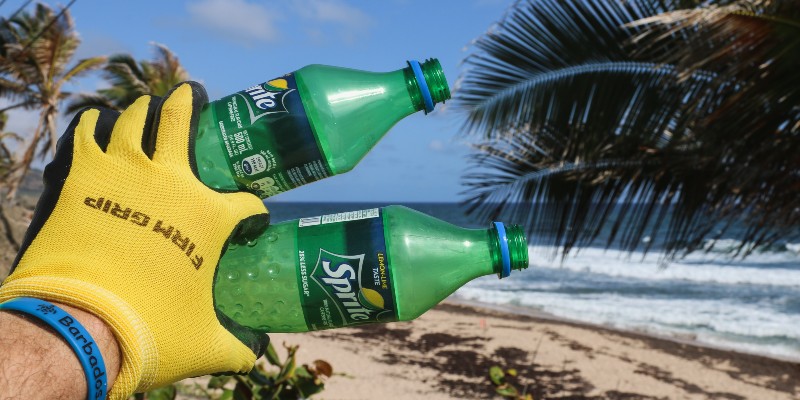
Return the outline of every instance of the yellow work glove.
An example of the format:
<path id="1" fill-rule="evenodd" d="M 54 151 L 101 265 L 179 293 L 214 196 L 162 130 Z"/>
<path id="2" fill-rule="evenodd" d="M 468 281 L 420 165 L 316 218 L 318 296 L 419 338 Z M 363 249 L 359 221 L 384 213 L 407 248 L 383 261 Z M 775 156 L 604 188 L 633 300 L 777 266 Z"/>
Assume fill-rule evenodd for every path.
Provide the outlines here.
<path id="1" fill-rule="evenodd" d="M 122 114 L 108 110 L 88 109 L 78 114 L 59 143 L 55 159 L 44 169 L 45 188 L 11 274 L 0 287 L 0 302 L 23 295 L 71 305 L 96 314 L 113 330 L 123 354 L 121 369 L 109 397 L 122 400 L 134 391 L 143 391 L 188 377 L 221 372 L 248 372 L 268 341 L 265 335 L 257 335 L 215 312 L 212 289 L 216 267 L 227 242 L 231 236 L 249 234 L 267 227 L 268 213 L 260 199 L 248 193 L 219 193 L 201 184 L 193 167 L 193 147 L 200 107 L 208 101 L 204 90 L 198 83 L 184 83 L 173 90 L 164 100 L 144 95 Z"/>

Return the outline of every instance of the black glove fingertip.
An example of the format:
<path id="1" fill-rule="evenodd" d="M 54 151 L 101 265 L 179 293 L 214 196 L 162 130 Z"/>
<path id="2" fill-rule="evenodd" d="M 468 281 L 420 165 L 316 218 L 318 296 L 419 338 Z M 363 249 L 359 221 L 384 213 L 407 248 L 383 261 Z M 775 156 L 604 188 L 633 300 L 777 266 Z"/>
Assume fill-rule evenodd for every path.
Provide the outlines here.
<path id="1" fill-rule="evenodd" d="M 269 337 L 265 334 L 258 333 L 235 322 L 229 317 L 215 308 L 215 311 L 218 319 L 222 325 L 224 327 L 255 354 L 256 358 L 260 358 L 266 350 L 269 343 Z"/>

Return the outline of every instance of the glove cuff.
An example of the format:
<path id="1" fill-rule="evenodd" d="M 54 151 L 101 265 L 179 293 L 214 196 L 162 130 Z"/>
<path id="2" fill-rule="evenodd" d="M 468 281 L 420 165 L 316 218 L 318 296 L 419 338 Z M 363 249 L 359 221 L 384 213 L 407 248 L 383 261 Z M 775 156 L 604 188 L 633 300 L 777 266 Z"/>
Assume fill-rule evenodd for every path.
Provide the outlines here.
<path id="1" fill-rule="evenodd" d="M 151 387 L 155 383 L 158 360 L 158 353 L 155 342 L 142 318 L 122 299 L 103 288 L 72 279 L 57 277 L 27 277 L 5 282 L 0 290 L 0 302 L 19 297 L 28 296 L 77 307 L 93 314 L 105 322 L 114 333 L 122 355 L 120 370 L 113 386 L 109 392 L 109 399 L 125 400 L 131 393 Z"/>

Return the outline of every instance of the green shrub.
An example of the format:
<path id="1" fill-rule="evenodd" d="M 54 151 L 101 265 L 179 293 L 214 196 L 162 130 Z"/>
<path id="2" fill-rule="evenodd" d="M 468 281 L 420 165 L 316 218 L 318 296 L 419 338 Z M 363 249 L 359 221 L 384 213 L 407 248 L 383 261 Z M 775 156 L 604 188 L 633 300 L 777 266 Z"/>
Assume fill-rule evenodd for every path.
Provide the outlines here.
<path id="1" fill-rule="evenodd" d="M 269 366 L 259 363 L 248 375 L 215 376 L 210 379 L 205 387 L 198 384 L 183 387 L 180 383 L 133 396 L 135 400 L 174 400 L 179 393 L 190 393 L 195 396 L 201 396 L 216 400 L 290 400 L 305 399 L 324 390 L 324 381 L 333 374 L 333 370 L 330 364 L 323 360 L 316 360 L 310 365 L 296 366 L 296 352 L 300 346 L 283 344 L 288 353 L 286 359 L 280 360 L 271 342 L 265 355 Z"/>
<path id="2" fill-rule="evenodd" d="M 499 366 L 492 366 L 489 371 L 489 377 L 492 384 L 495 388 L 496 393 L 502 397 L 517 400 L 533 400 L 533 396 L 526 393 L 527 386 L 521 391 L 511 383 L 507 381 L 507 377 L 517 378 L 517 373 L 516 369 L 509 369 L 505 370 Z"/>

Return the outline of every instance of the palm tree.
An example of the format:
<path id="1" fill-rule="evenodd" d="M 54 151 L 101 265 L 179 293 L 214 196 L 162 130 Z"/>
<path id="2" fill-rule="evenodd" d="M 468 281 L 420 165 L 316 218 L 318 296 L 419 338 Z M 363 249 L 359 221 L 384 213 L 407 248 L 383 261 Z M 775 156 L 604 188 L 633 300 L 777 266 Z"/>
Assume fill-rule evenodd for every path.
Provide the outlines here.
<path id="1" fill-rule="evenodd" d="M 22 12 L 11 19 L 0 21 L 0 95 L 16 102 L 12 106 L 6 107 L 3 111 L 18 107 L 38 111 L 39 115 L 37 126 L 32 135 L 22 158 L 15 167 L 14 175 L 9 183 L 9 196 L 13 196 L 39 150 L 39 155 L 43 157 L 49 154 L 54 154 L 58 135 L 56 128 L 56 119 L 61 101 L 70 95 L 63 90 L 64 85 L 88 71 L 100 67 L 105 61 L 105 57 L 97 57 L 81 60 L 69 66 L 80 42 L 68 9 L 62 9 L 58 14 L 45 4 L 37 4 L 33 12 Z"/>
<path id="2" fill-rule="evenodd" d="M 8 119 L 8 115 L 4 112 L 0 112 L 0 185 L 6 186 L 14 167 L 16 164 L 16 158 L 14 153 L 7 144 L 7 140 L 18 142 L 22 140 L 20 136 L 12 132 L 8 132 L 5 130 Z"/>
<path id="3" fill-rule="evenodd" d="M 16 158 L 14 153 L 7 145 L 8 141 L 13 141 L 18 142 L 22 140 L 20 136 L 15 133 L 6 131 L 6 126 L 8 119 L 8 115 L 4 112 L 0 111 L 0 188 L 7 187 L 16 163 Z M 13 233 L 12 224 L 5 212 L 4 202 L 0 200 L 0 226 L 3 232 L 3 240 L 7 241 L 15 251 L 19 250 L 19 244 Z M 0 277 L 4 277 L 6 272 L 0 266 Z"/>
<path id="4" fill-rule="evenodd" d="M 67 106 L 66 113 L 74 113 L 85 107 L 104 107 L 122 111 L 139 97 L 146 94 L 158 96 L 164 96 L 176 85 L 189 79 L 189 75 L 180 63 L 178 59 L 166 46 L 154 43 L 156 50 L 156 57 L 151 61 L 141 61 L 137 63 L 131 55 L 125 54 L 119 54 L 110 57 L 104 69 L 104 78 L 109 81 L 112 87 L 97 90 L 97 94 L 81 94 Z"/>
<path id="5" fill-rule="evenodd" d="M 494 218 L 501 214 L 525 224 L 533 241 L 564 257 L 574 248 L 598 242 L 632 251 L 662 243 L 669 258 L 697 250 L 736 230 L 741 241 L 736 255 L 745 256 L 759 246 L 772 245 L 789 236 L 800 237 L 800 73 L 800 8 L 795 1 L 759 0 L 720 1 L 638 0 L 599 2 L 566 2 L 555 0 L 515 2 L 503 20 L 475 42 L 455 93 L 456 107 L 466 115 L 465 132 L 475 139 L 473 165 L 464 177 L 469 213 Z"/>

